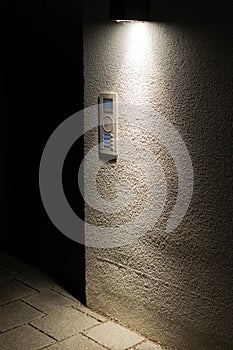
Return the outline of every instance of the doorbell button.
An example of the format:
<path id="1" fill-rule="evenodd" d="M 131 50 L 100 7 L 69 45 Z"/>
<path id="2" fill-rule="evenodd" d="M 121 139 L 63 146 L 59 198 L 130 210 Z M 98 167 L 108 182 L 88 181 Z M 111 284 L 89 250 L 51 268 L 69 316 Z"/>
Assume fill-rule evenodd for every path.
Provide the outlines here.
<path id="1" fill-rule="evenodd" d="M 106 132 L 111 132 L 113 128 L 113 121 L 111 117 L 107 116 L 105 118 L 104 116 L 103 127 Z"/>

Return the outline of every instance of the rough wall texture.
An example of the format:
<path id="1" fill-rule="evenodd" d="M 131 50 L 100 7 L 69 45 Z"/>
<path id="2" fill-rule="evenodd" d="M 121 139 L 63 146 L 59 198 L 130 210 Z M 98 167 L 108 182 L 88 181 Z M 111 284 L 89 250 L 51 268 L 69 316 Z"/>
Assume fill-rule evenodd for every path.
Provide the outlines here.
<path id="1" fill-rule="evenodd" d="M 86 281 L 87 304 L 98 311 L 110 315 L 126 325 L 173 349 L 186 350 L 233 350 L 233 326 L 232 318 L 233 310 L 232 277 L 233 266 L 232 251 L 232 174 L 231 143 L 232 93 L 232 33 L 227 25 L 220 25 L 155 23 L 145 24 L 147 40 L 143 48 L 132 43 L 129 38 L 131 31 L 130 26 L 107 22 L 107 1 L 99 2 L 99 7 L 91 13 L 90 3 L 86 0 L 86 14 L 84 40 L 85 106 L 96 104 L 99 92 L 111 90 L 118 93 L 121 102 L 133 102 L 150 105 L 174 125 L 186 144 L 192 160 L 194 172 L 194 191 L 189 209 L 182 222 L 174 232 L 168 235 L 164 230 L 163 221 L 151 232 L 126 247 L 108 249 L 86 248 Z M 126 173 L 135 187 L 140 186 L 143 176 L 139 160 L 134 172 L 138 175 L 133 177 L 134 170 L 129 158 L 126 163 L 116 164 L 114 173 L 121 172 L 127 169 Z M 170 191 L 168 196 L 172 203 L 176 192 L 176 179 L 174 166 L 169 158 L 165 156 L 163 162 Z M 107 188 L 110 201 L 115 196 L 114 187 L 108 185 L 109 176 L 100 176 L 97 180 L 99 189 Z M 86 208 L 86 219 L 99 225 L 103 219 L 90 208 Z M 86 148 L 89 149 L 99 141 L 95 132 L 91 137 L 86 136 Z M 131 215 L 137 215 L 141 204 L 139 190 L 138 205 L 131 207 Z M 107 171 L 110 175 L 114 166 L 109 164 Z M 127 220 L 125 216 L 116 218 L 121 221 Z"/>

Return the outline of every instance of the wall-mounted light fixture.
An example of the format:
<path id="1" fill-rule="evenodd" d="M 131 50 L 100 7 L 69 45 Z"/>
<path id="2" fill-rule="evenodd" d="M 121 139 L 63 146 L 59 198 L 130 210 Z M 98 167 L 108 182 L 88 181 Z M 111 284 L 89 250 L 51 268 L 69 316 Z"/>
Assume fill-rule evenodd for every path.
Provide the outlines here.
<path id="1" fill-rule="evenodd" d="M 110 0 L 110 20 L 115 21 L 119 23 L 132 23 L 136 21 L 148 21 L 149 19 L 149 0 Z"/>

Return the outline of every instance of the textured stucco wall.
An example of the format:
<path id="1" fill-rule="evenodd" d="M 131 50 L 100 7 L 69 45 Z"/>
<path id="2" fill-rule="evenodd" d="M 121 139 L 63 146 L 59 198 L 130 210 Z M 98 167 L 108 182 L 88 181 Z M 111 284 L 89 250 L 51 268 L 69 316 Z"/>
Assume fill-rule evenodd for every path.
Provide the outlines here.
<path id="1" fill-rule="evenodd" d="M 98 103 L 97 98 L 100 91 L 116 91 L 119 95 L 120 102 L 129 102 L 144 103 L 151 106 L 174 125 L 186 144 L 192 160 L 194 172 L 194 190 L 192 200 L 188 211 L 178 228 L 170 234 L 165 233 L 164 226 L 168 214 L 164 211 L 164 216 L 151 232 L 126 247 L 108 249 L 86 248 L 86 282 L 87 304 L 98 311 L 111 316 L 128 326 L 171 348 L 182 350 L 233 350 L 233 304 L 232 281 L 233 262 L 232 255 L 232 177 L 231 140 L 232 104 L 232 33 L 227 25 L 205 24 L 145 23 L 147 41 L 137 52 L 137 45 L 130 43 L 130 26 L 107 22 L 107 1 L 98 2 L 98 9 L 91 10 L 90 0 L 86 3 L 86 15 L 84 37 L 85 107 Z M 111 200 L 115 195 L 115 187 L 110 185 L 111 175 L 116 180 L 124 174 L 136 189 L 143 183 L 143 172 L 139 165 L 146 161 L 139 156 L 137 166 L 130 164 L 130 156 L 125 163 L 107 165 L 107 176 L 99 174 L 97 180 L 99 191 L 106 197 L 104 189 L 108 189 L 107 198 Z M 167 213 L 171 208 L 177 189 L 177 181 L 174 164 L 164 151 L 160 160 L 165 171 L 168 187 Z M 143 192 L 139 187 L 137 204 L 130 208 L 130 212 L 113 219 L 123 222 L 140 211 L 143 200 Z M 86 219 L 92 223 L 109 225 L 99 213 L 87 206 Z M 87 151 L 98 142 L 97 132 L 85 137 Z M 154 148 L 158 150 L 164 149 L 154 139 Z M 152 125 L 154 120 L 146 121 Z"/>

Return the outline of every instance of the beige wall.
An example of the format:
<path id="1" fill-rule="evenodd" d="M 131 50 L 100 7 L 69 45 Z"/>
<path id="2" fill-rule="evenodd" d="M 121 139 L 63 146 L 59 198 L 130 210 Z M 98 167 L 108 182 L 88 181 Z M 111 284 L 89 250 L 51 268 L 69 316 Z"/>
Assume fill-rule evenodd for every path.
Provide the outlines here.
<path id="1" fill-rule="evenodd" d="M 162 155 L 158 160 L 164 170 L 168 188 L 163 216 L 150 232 L 126 246 L 115 248 L 86 248 L 86 262 L 87 304 L 98 311 L 111 316 L 128 326 L 171 348 L 182 350 L 233 350 L 232 316 L 233 312 L 232 275 L 232 238 L 231 234 L 232 220 L 231 206 L 232 170 L 231 161 L 232 79 L 232 55 L 230 26 L 213 24 L 144 23 L 145 41 L 141 43 L 136 41 L 132 42 L 132 32 L 130 26 L 107 22 L 107 1 L 98 1 L 98 9 L 91 10 L 90 0 L 85 3 L 86 13 L 84 37 L 85 107 L 96 104 L 99 92 L 111 90 L 118 93 L 120 102 L 145 104 L 151 107 L 175 127 L 185 143 L 191 157 L 194 174 L 194 186 L 192 199 L 188 211 L 178 227 L 169 234 L 165 232 L 165 224 L 176 200 L 178 187 L 176 169 L 173 161 L 159 140 L 152 140 L 151 151 Z M 106 167 L 107 175 L 101 171 L 97 180 L 99 188 L 108 199 L 115 198 L 115 187 L 109 184 L 113 172 L 113 182 L 122 177 L 128 179 L 137 192 L 137 203 L 117 218 L 117 223 L 122 224 L 138 214 L 142 208 L 145 192 L 140 188 L 144 185 L 143 166 L 148 159 L 142 154 L 137 160 L 137 165 L 132 164 L 130 153 L 127 159 Z M 85 209 L 88 222 L 104 226 L 116 224 L 115 219 L 106 223 L 100 214 L 89 207 Z M 98 136 L 96 132 L 86 137 L 86 150 L 98 143 Z M 153 116 L 146 120 L 143 115 L 138 124 L 154 125 Z M 128 137 L 137 137 L 137 127 L 132 136 L 127 128 Z M 179 153 L 179 144 L 174 144 L 174 150 Z M 119 123 L 128 121 L 120 117 Z M 108 189 L 108 194 L 104 194 L 104 189 Z"/>

